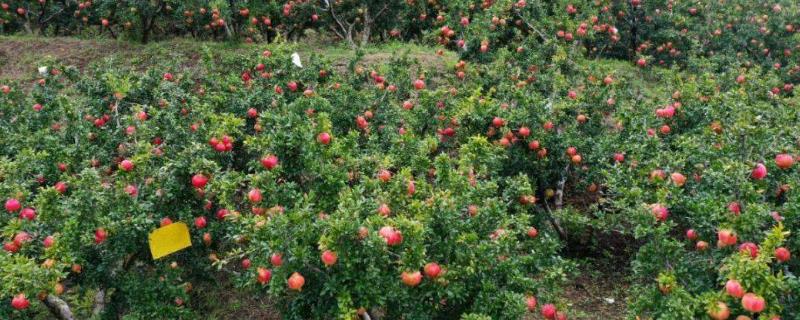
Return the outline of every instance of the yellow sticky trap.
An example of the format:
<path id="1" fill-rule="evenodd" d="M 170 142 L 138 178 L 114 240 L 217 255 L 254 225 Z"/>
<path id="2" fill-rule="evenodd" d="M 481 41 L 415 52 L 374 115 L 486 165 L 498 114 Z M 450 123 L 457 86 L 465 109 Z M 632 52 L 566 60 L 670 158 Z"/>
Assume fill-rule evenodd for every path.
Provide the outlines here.
<path id="1" fill-rule="evenodd" d="M 149 234 L 149 247 L 154 260 L 168 255 L 191 246 L 191 242 L 188 227 L 185 223 L 177 222 L 157 229 Z"/>

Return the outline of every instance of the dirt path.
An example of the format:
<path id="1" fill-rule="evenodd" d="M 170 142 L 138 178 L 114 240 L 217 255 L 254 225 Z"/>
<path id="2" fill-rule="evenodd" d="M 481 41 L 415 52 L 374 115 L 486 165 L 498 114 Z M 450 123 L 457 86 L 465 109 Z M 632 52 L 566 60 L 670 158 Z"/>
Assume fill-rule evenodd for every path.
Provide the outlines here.
<path id="1" fill-rule="evenodd" d="M 76 67 L 80 70 L 84 70 L 95 62 L 110 60 L 122 62 L 141 70 L 158 64 L 166 59 L 173 61 L 180 61 L 184 68 L 191 69 L 199 62 L 201 54 L 206 47 L 212 50 L 240 51 L 244 54 L 262 51 L 268 45 L 260 44 L 236 44 L 217 42 L 199 42 L 188 39 L 177 39 L 144 45 L 135 43 L 105 39 L 90 40 L 69 38 L 8 37 L 0 35 L 0 82 L 31 81 L 35 79 L 37 66 L 45 62 L 58 62 Z M 401 54 L 406 54 L 410 58 L 418 61 L 434 74 L 443 74 L 457 61 L 457 57 L 451 52 L 439 56 L 433 48 L 412 45 L 402 46 L 394 44 L 364 48 L 365 53 L 361 60 L 360 64 L 368 67 L 384 63 Z M 301 57 L 306 58 L 312 53 L 321 55 L 333 61 L 333 66 L 343 72 L 355 54 L 349 49 L 328 45 L 312 46 L 306 45 L 298 46 Z"/>

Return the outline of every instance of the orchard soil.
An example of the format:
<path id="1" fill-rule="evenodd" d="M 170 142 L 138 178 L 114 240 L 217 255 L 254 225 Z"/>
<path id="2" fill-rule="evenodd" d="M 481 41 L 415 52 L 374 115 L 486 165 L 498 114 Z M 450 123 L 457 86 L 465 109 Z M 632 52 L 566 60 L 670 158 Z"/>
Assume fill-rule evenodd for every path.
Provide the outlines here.
<path id="1" fill-rule="evenodd" d="M 35 79 L 37 68 L 45 63 L 57 61 L 77 68 L 81 71 L 102 65 L 112 65 L 133 70 L 143 70 L 156 66 L 166 58 L 181 61 L 183 70 L 198 75 L 204 71 L 197 65 L 204 50 L 222 50 L 249 53 L 255 50 L 263 50 L 263 45 L 256 45 L 200 42 L 189 39 L 177 39 L 144 45 L 122 41 L 66 38 L 15 37 L 0 37 L 0 82 L 29 83 Z M 626 241 L 612 235 L 594 235 L 586 239 L 568 239 L 569 248 L 583 248 L 566 250 L 565 255 L 578 262 L 578 275 L 564 290 L 564 296 L 571 304 L 571 319 L 624 319 L 627 295 L 629 272 L 625 257 L 635 250 L 628 246 L 601 246 L 608 248 L 626 248 L 616 252 L 599 251 L 593 248 L 602 247 L 587 241 Z M 228 279 L 218 277 L 196 285 L 193 307 L 207 310 L 208 319 L 281 319 L 268 300 L 235 289 Z M 449 52 L 441 56 L 436 55 L 436 49 L 421 45 L 391 44 L 375 45 L 362 49 L 361 63 L 367 65 L 383 63 L 399 55 L 414 59 L 430 70 L 442 71 L 457 61 L 457 57 Z M 320 39 L 318 44 L 297 46 L 301 57 L 318 54 L 331 59 L 336 69 L 345 70 L 356 53 L 347 48 L 326 43 L 324 39 Z M 568 199 L 570 203 L 593 202 L 597 199 Z M 542 319 L 537 313 L 525 320 Z"/>

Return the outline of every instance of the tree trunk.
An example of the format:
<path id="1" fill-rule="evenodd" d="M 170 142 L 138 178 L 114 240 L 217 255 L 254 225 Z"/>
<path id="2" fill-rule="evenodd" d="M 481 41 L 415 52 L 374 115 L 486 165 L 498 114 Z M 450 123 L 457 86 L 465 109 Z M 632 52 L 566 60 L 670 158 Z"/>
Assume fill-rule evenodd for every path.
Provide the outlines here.
<path id="1" fill-rule="evenodd" d="M 638 44 L 637 43 L 637 35 L 638 31 L 637 26 L 638 23 L 636 17 L 636 9 L 630 1 L 628 1 L 630 8 L 630 21 L 629 23 L 631 27 L 630 48 L 631 52 L 629 53 L 631 58 L 635 57 L 637 49 Z"/>
<path id="2" fill-rule="evenodd" d="M 230 39 L 232 38 L 232 33 L 228 23 L 225 23 L 224 26 L 227 38 Z"/>
<path id="3" fill-rule="evenodd" d="M 33 34 L 30 24 L 30 11 L 28 8 L 25 13 L 23 26 L 26 31 L 29 35 Z"/>
<path id="4" fill-rule="evenodd" d="M 47 296 L 43 302 L 48 308 L 53 315 L 57 318 L 61 320 L 74 320 L 74 318 L 70 308 L 68 304 L 57 296 L 51 294 Z"/>
<path id="5" fill-rule="evenodd" d="M 237 9 L 234 0 L 229 0 L 229 5 L 231 12 L 231 22 L 230 20 L 231 27 L 233 30 L 232 32 L 228 26 L 230 24 L 229 23 L 225 23 L 226 33 L 229 39 L 233 36 L 231 35 L 234 34 L 238 35 L 238 29 L 239 27 L 237 23 L 237 19 L 239 19 L 237 15 Z"/>
<path id="6" fill-rule="evenodd" d="M 142 29 L 142 43 L 147 44 L 149 39 L 149 31 L 150 33 L 149 26 L 149 22 L 147 16 L 142 14 L 140 18 L 140 21 Z"/>
<path id="7" fill-rule="evenodd" d="M 40 35 L 44 35 L 46 28 L 46 24 L 44 20 L 44 16 L 46 12 L 45 4 L 41 2 L 40 13 L 37 20 L 37 29 L 38 29 L 37 33 Z"/>
<path id="8" fill-rule="evenodd" d="M 166 3 L 162 0 L 158 0 L 157 7 L 154 12 L 149 15 L 149 20 L 143 13 L 142 16 L 143 31 L 142 37 L 142 41 L 144 44 L 148 43 L 150 35 L 155 24 L 158 15 L 165 10 Z"/>
<path id="9" fill-rule="evenodd" d="M 94 300 L 92 313 L 93 317 L 97 317 L 101 315 L 104 311 L 105 307 L 105 302 L 106 294 L 105 289 L 101 288 L 100 288 L 95 295 Z"/>
<path id="10" fill-rule="evenodd" d="M 364 26 L 362 32 L 362 37 L 360 45 L 365 46 L 369 41 L 371 34 L 371 30 L 372 20 L 370 16 L 369 9 L 368 7 L 364 9 Z"/>

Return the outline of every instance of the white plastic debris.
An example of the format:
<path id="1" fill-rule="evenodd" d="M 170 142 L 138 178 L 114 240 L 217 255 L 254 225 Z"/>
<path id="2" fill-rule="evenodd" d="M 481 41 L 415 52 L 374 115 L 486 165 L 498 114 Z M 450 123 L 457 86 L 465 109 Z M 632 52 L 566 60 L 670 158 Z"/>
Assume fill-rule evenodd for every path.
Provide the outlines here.
<path id="1" fill-rule="evenodd" d="M 292 63 L 298 67 L 302 68 L 303 67 L 302 64 L 299 54 L 296 52 L 295 52 L 291 54 L 292 62 Z"/>

